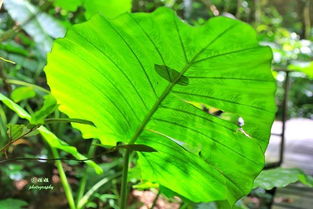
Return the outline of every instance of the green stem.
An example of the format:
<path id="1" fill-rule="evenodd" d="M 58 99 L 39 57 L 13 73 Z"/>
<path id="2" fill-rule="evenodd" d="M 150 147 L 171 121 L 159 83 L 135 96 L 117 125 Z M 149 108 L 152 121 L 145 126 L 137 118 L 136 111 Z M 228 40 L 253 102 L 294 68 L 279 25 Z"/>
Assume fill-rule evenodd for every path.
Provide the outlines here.
<path id="1" fill-rule="evenodd" d="M 188 203 L 184 202 L 180 207 L 179 209 L 188 209 L 186 208 L 190 205 Z"/>
<path id="2" fill-rule="evenodd" d="M 49 91 L 37 85 L 33 84 L 18 80 L 10 79 L 6 79 L 6 82 L 10 84 L 13 84 L 18 85 L 31 87 L 38 90 L 48 94 L 50 93 Z"/>
<path id="3" fill-rule="evenodd" d="M 88 201 L 93 194 L 101 187 L 105 184 L 111 181 L 117 177 L 118 177 L 122 174 L 120 173 L 116 173 L 116 174 L 110 177 L 106 177 L 101 180 L 97 183 L 93 185 L 91 189 L 83 196 L 82 197 L 79 201 L 77 205 L 77 209 L 80 209 L 84 207 L 84 206 Z"/>
<path id="4" fill-rule="evenodd" d="M 3 82 L 4 90 L 8 93 L 10 93 L 12 89 L 11 87 L 6 80 L 7 79 L 5 74 L 4 67 L 3 63 L 1 61 L 0 63 L 0 78 Z"/>
<path id="5" fill-rule="evenodd" d="M 72 191 L 70 186 L 63 168 L 62 164 L 60 160 L 56 160 L 56 166 L 58 170 L 60 176 L 61 182 L 65 192 L 66 197 L 68 201 L 69 207 L 71 209 L 76 209 L 76 208 L 73 196 Z M 51 147 L 53 157 L 56 158 L 60 158 L 59 155 L 58 151 L 55 148 Z"/>
<path id="6" fill-rule="evenodd" d="M 78 206 L 80 201 L 84 194 L 86 186 L 88 174 L 87 175 L 87 170 L 85 170 L 84 174 L 80 182 L 79 188 L 78 190 L 76 202 L 77 204 L 78 209 L 80 207 Z M 91 158 L 94 154 L 96 149 L 96 140 L 93 140 L 90 146 L 88 151 L 87 158 Z"/>
<path id="7" fill-rule="evenodd" d="M 236 18 L 240 19 L 241 14 L 242 0 L 237 0 L 237 9 L 235 17 L 236 15 Z"/>
<path id="8" fill-rule="evenodd" d="M 127 182 L 128 174 L 128 169 L 129 165 L 130 153 L 131 151 L 127 149 L 125 152 L 124 158 L 123 169 L 122 177 L 120 197 L 120 209 L 126 209 L 127 201 L 128 198 L 126 197 L 128 196 L 127 192 L 127 188 L 128 180 Z"/>
<path id="9" fill-rule="evenodd" d="M 0 145 L 0 146 L 4 145 L 2 144 L 8 140 L 8 138 L 6 133 L 7 121 L 7 120 L 5 112 L 1 104 L 0 106 L 0 136 L 2 140 L 1 139 Z"/>
<path id="10" fill-rule="evenodd" d="M 304 37 L 305 39 L 309 39 L 311 31 L 311 18 L 310 16 L 311 0 L 306 0 L 305 3 L 304 9 L 303 11 L 304 33 Z"/>

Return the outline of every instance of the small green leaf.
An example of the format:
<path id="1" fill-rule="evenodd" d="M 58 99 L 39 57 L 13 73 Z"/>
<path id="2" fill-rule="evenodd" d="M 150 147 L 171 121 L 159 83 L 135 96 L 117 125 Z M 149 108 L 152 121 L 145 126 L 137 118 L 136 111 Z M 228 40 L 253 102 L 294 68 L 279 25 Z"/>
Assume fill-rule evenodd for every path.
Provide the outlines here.
<path id="1" fill-rule="evenodd" d="M 9 124 L 7 128 L 8 128 L 7 131 L 8 135 L 11 140 L 15 140 L 18 139 L 29 131 L 29 130 L 25 125 L 15 124 Z"/>
<path id="2" fill-rule="evenodd" d="M 98 205 L 96 203 L 92 202 L 88 202 L 86 205 L 87 208 L 98 208 Z"/>
<path id="3" fill-rule="evenodd" d="M 57 103 L 53 96 L 51 95 L 47 95 L 45 96 L 44 97 L 44 103 L 42 107 L 37 111 L 30 116 L 32 117 L 31 122 L 33 124 L 42 124 L 44 123 L 44 119 L 48 116 L 53 112 L 55 111 L 57 107 Z"/>
<path id="4" fill-rule="evenodd" d="M 13 101 L 16 102 L 20 102 L 20 101 L 34 97 L 36 94 L 35 90 L 31 87 L 19 87 L 15 89 L 14 89 L 11 94 L 12 95 L 10 95 Z"/>
<path id="5" fill-rule="evenodd" d="M 7 56 L 11 56 L 11 52 L 12 53 L 25 56 L 28 57 L 30 52 L 29 52 L 21 45 L 12 40 L 8 40 L 8 41 L 0 43 L 0 49 L 9 53 Z M 11 61 L 15 63 L 14 61 L 10 60 Z M 6 60 L 8 59 L 3 58 Z M 1 56 L 0 58 L 1 60 Z"/>
<path id="6" fill-rule="evenodd" d="M 28 205 L 28 203 L 22 200 L 9 198 L 9 199 L 0 200 L 0 209 L 9 209 L 7 208 L 14 209 L 21 209 L 26 208 L 24 207 Z"/>
<path id="7" fill-rule="evenodd" d="M 50 123 L 58 123 L 62 122 L 67 123 L 75 123 L 84 124 L 88 125 L 95 126 L 94 123 L 88 120 L 81 119 L 69 118 L 48 118 L 44 120 L 45 124 Z"/>
<path id="8" fill-rule="evenodd" d="M 22 124 L 10 124 L 8 125 L 8 129 L 7 131 L 8 135 L 11 140 L 15 140 L 19 139 L 23 137 L 29 136 L 41 126 L 36 125 L 32 125 L 30 124 L 26 125 Z"/>
<path id="9" fill-rule="evenodd" d="M 189 80 L 188 77 L 182 75 L 181 77 L 180 74 L 179 72 L 164 65 L 159 65 L 155 64 L 155 69 L 158 74 L 165 79 L 172 83 L 175 82 L 177 84 L 181 85 L 186 86 L 189 84 Z M 179 81 L 175 81 L 175 78 L 179 77 L 180 76 L 180 78 L 177 80 Z"/>
<path id="10" fill-rule="evenodd" d="M 311 79 L 313 79 L 313 61 L 309 62 L 300 62 L 289 65 L 288 68 L 290 70 L 298 71 L 303 73 L 309 77 Z"/>
<path id="11" fill-rule="evenodd" d="M 306 174 L 301 170 L 296 168 L 277 168 L 275 169 L 265 170 L 261 172 L 259 176 L 255 179 L 254 186 L 254 188 L 259 187 L 264 189 L 269 190 L 275 187 L 282 188 L 280 187 L 285 187 L 290 184 L 299 181 L 304 184 L 308 186 L 313 187 L 313 177 Z"/>

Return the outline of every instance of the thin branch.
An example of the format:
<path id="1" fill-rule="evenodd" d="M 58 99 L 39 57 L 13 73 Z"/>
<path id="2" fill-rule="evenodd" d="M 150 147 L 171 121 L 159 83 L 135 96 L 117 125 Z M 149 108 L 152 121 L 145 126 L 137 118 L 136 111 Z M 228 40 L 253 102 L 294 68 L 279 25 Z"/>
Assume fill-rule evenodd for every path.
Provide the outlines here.
<path id="1" fill-rule="evenodd" d="M 22 161 L 26 160 L 33 161 L 74 161 L 83 162 L 91 160 L 94 160 L 98 158 L 96 157 L 103 156 L 101 155 L 111 153 L 117 150 L 115 149 L 110 149 L 98 154 L 93 157 L 83 159 L 67 158 L 38 158 L 26 157 L 14 158 L 2 160 L 0 160 L 0 164 L 9 162 L 14 161 Z"/>
<path id="2" fill-rule="evenodd" d="M 204 5 L 212 12 L 214 16 L 219 16 L 220 14 L 220 12 L 217 8 L 211 1 L 212 0 L 201 0 Z"/>
<path id="3" fill-rule="evenodd" d="M 160 191 L 159 190 L 155 198 L 154 199 L 152 206 L 151 205 L 150 209 L 154 209 L 154 208 L 156 205 L 160 195 Z"/>
<path id="4" fill-rule="evenodd" d="M 18 158 L 14 158 L 3 160 L 0 161 L 0 165 L 2 163 L 4 163 L 12 161 L 22 161 L 26 160 L 31 161 L 77 161 L 82 162 L 90 160 L 92 160 L 95 158 L 88 158 L 81 160 L 77 159 L 63 158 L 35 158 L 25 157 L 22 157 Z"/>

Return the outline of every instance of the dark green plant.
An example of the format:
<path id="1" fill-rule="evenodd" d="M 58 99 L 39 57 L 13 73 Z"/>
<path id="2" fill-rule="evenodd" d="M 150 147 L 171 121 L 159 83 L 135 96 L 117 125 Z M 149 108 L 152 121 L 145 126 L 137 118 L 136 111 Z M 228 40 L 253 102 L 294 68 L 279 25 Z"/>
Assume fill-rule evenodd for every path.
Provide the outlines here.
<path id="1" fill-rule="evenodd" d="M 256 187 L 262 188 L 268 190 L 275 188 L 280 188 L 285 187 L 290 184 L 293 183 L 298 182 L 298 181 L 305 185 L 313 187 L 313 177 L 306 174 L 300 169 L 294 168 L 275 168 L 277 169 L 273 169 L 262 171 L 260 174 L 256 179 L 254 183 L 254 188 L 258 188 Z"/>

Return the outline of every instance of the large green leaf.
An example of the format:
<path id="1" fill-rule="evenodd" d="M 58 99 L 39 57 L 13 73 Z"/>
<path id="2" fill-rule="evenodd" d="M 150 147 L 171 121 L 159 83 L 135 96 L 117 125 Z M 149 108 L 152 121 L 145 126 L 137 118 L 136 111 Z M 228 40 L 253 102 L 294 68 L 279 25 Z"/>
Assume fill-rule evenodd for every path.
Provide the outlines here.
<path id="1" fill-rule="evenodd" d="M 76 148 L 68 144 L 60 139 L 45 127 L 43 126 L 42 126 L 38 128 L 39 133 L 41 134 L 43 138 L 50 146 L 64 151 L 70 154 L 76 158 L 77 159 L 82 160 L 87 158 L 84 155 L 80 154 Z M 21 107 L 8 98 L 2 94 L 0 92 L 0 101 L 2 102 L 8 107 L 12 110 L 20 117 L 29 121 L 32 121 L 32 116 Z M 91 161 L 86 161 L 86 165 L 87 164 L 95 169 L 95 171 L 99 174 L 103 172 L 101 168 L 95 162 L 90 160 Z M 21 135 L 21 131 L 26 131 L 21 129 L 19 135 Z"/>
<path id="2" fill-rule="evenodd" d="M 180 20 L 170 9 L 161 8 L 152 13 L 124 14 L 110 21 L 102 16 L 96 16 L 87 22 L 73 27 L 64 38 L 56 41 L 51 52 L 48 56 L 48 63 L 45 70 L 52 93 L 58 101 L 61 110 L 72 118 L 80 118 L 92 121 L 96 127 L 73 124 L 87 137 L 99 138 L 104 145 L 114 145 L 118 142 L 144 144 L 158 151 L 139 153 L 139 161 L 144 179 L 157 182 L 185 197 L 197 202 L 207 202 L 216 200 L 227 201 L 230 206 L 242 196 L 250 192 L 254 179 L 264 166 L 264 152 L 266 148 L 275 111 L 274 97 L 275 85 L 270 69 L 272 56 L 271 49 L 258 45 L 253 29 L 245 23 L 224 17 L 212 18 L 203 26 L 193 27 Z M 215 114 L 210 114 L 201 110 L 200 103 L 240 117 L 244 122 L 243 127 L 238 126 L 237 121 L 228 120 Z"/>
<path id="3" fill-rule="evenodd" d="M 313 177 L 306 174 L 301 170 L 297 168 L 277 168 L 275 169 L 265 170 L 261 172 L 259 176 L 255 179 L 254 186 L 254 188 L 258 187 L 269 190 L 275 187 L 282 188 L 280 187 L 285 187 L 290 184 L 293 183 L 300 181 L 302 183 L 308 186 L 313 187 Z"/>

